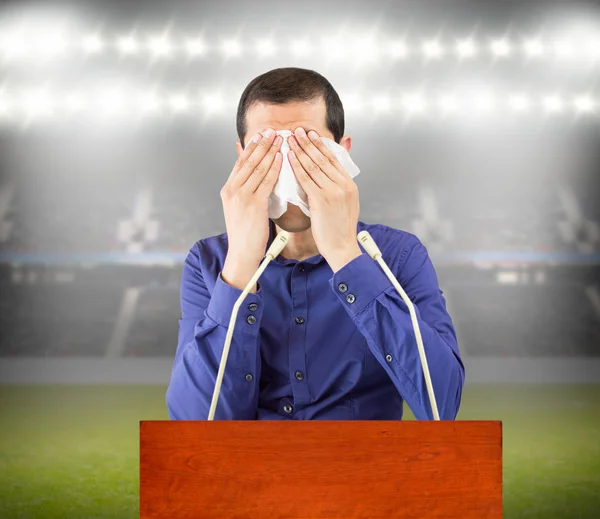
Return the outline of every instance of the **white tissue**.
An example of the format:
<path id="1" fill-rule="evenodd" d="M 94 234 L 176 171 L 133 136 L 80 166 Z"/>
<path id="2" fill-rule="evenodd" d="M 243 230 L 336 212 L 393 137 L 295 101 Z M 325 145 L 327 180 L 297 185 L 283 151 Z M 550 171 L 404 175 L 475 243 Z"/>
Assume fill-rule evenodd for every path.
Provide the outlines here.
<path id="1" fill-rule="evenodd" d="M 310 213 L 307 196 L 305 192 L 297 181 L 294 173 L 288 158 L 289 146 L 287 139 L 294 132 L 287 130 L 276 131 L 277 135 L 282 136 L 284 140 L 280 149 L 283 161 L 279 178 L 268 201 L 268 215 L 270 219 L 276 219 L 281 217 L 287 209 L 288 202 L 299 207 L 303 213 L 310 217 Z M 359 174 L 360 170 L 352 160 L 346 149 L 329 138 L 321 137 L 321 139 L 324 143 L 335 155 L 341 164 L 352 178 Z"/>

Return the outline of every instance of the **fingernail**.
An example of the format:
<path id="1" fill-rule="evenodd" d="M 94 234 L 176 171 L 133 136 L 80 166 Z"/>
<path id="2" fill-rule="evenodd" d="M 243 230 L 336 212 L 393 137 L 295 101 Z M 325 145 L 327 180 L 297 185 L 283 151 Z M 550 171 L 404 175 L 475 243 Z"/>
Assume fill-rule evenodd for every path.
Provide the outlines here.
<path id="1" fill-rule="evenodd" d="M 301 136 L 305 136 L 306 134 L 303 128 L 299 127 L 296 131 L 297 134 Z"/>
<path id="2" fill-rule="evenodd" d="M 264 133 L 266 134 L 264 134 L 266 138 L 270 138 L 273 134 L 275 132 L 271 129 L 269 129 Z"/>
<path id="3" fill-rule="evenodd" d="M 311 130 L 308 134 L 311 139 L 316 140 L 318 138 L 318 134 L 313 130 Z"/>
<path id="4" fill-rule="evenodd" d="M 262 137 L 262 135 L 260 134 L 255 135 L 252 139 L 252 142 L 256 143 L 259 142 Z"/>

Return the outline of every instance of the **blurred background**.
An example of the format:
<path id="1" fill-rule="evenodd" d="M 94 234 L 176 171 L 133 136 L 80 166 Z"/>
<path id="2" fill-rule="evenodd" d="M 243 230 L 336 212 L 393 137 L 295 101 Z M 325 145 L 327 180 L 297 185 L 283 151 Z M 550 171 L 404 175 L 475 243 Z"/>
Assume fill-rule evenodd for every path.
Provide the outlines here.
<path id="1" fill-rule="evenodd" d="M 0 504 L 2 517 L 59 517 L 67 510 L 90 517 L 135 516 L 137 501 L 137 428 L 139 419 L 167 419 L 164 396 L 177 343 L 180 278 L 184 257 L 197 240 L 226 232 L 219 193 L 235 161 L 235 110 L 242 91 L 251 79 L 272 68 L 291 65 L 314 69 L 327 77 L 339 93 L 346 112 L 346 134 L 353 137 L 352 158 L 360 166 L 361 221 L 384 224 L 416 234 L 429 251 L 455 324 L 468 379 L 459 419 L 502 419 L 505 425 L 506 517 L 595 517 L 600 506 L 600 198 L 600 8 L 592 2 L 347 1 L 343 2 L 109 2 L 2 2 L 0 9 L 0 410 L 3 424 L 0 485 L 13 497 Z"/>

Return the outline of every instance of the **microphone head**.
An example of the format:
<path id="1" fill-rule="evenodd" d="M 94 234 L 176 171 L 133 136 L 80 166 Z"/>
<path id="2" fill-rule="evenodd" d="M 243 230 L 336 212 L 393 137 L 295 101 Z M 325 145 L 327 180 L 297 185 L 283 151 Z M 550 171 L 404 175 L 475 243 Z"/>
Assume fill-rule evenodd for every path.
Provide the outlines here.
<path id="1" fill-rule="evenodd" d="M 274 239 L 271 245 L 267 251 L 266 255 L 273 259 L 278 256 L 285 247 L 289 241 L 290 236 L 288 232 L 284 230 L 281 230 Z"/>
<path id="2" fill-rule="evenodd" d="M 382 256 L 381 252 L 375 242 L 367 230 L 362 230 L 357 236 L 358 241 L 363 247 L 368 254 L 375 260 Z"/>

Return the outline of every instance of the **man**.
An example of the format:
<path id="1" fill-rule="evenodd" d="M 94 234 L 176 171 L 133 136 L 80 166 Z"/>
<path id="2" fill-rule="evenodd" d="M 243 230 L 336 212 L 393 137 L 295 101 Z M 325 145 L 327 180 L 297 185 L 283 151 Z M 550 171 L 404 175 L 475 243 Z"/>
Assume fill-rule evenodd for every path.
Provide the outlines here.
<path id="1" fill-rule="evenodd" d="M 382 251 L 383 258 L 415 305 L 441 420 L 457 417 L 465 375 L 451 318 L 426 249 L 414 235 L 379 224 L 360 223 L 358 186 L 318 137 L 329 137 L 350 152 L 352 139 L 344 135 L 344 113 L 340 99 L 328 80 L 314 71 L 296 68 L 274 69 L 254 79 L 244 90 L 237 109 L 238 159 L 221 192 L 227 233 L 198 241 L 187 255 L 182 277 L 179 340 L 166 400 L 171 419 L 207 419 L 233 305 L 256 271 L 275 235 L 282 229 L 290 232 L 290 240 L 280 256 L 270 263 L 239 310 L 215 419 L 402 419 L 404 400 L 419 420 L 433 417 L 408 308 L 378 264 L 362 250 L 355 236 L 366 228 Z M 280 130 L 291 130 L 295 134 L 288 138 L 290 164 L 299 183 L 307 195 L 311 218 L 290 203 L 286 212 L 274 222 L 268 218 L 268 200 L 280 172 L 282 163 Z"/>

